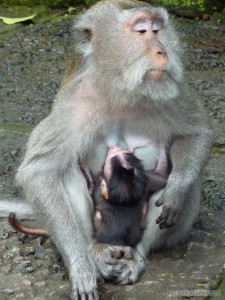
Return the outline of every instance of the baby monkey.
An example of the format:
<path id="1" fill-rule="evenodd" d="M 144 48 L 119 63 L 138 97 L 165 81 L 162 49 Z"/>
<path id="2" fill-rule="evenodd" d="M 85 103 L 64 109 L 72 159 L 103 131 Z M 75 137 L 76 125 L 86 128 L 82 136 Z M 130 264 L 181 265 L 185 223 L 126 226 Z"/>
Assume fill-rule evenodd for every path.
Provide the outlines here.
<path id="1" fill-rule="evenodd" d="M 167 178 L 164 173 L 158 173 L 157 170 L 153 171 L 145 171 L 140 160 L 131 152 L 123 149 L 117 146 L 113 146 L 109 148 L 102 173 L 97 178 L 96 183 L 91 171 L 86 165 L 80 162 L 80 168 L 87 182 L 88 189 L 93 199 L 95 207 L 94 222 L 94 231 L 96 242 L 105 243 L 113 245 L 117 245 L 134 247 L 141 239 L 145 226 L 145 219 L 148 208 L 148 201 L 151 194 L 158 190 L 163 188 L 166 184 Z M 11 213 L 8 219 L 11 226 L 18 230 L 27 234 L 38 235 L 48 235 L 47 231 L 40 229 L 34 229 L 23 226 L 16 219 L 15 214 Z"/>
<path id="2" fill-rule="evenodd" d="M 95 183 L 94 178 L 89 168 L 80 162 L 80 167 L 86 179 L 89 191 L 92 196 L 95 206 L 94 224 L 95 238 L 97 242 L 109 244 L 134 247 L 141 239 L 145 226 L 145 219 L 148 208 L 148 201 L 151 194 L 165 187 L 168 175 L 168 167 L 164 160 L 162 160 L 162 166 L 157 166 L 154 171 L 145 171 L 141 162 L 132 152 L 121 148 L 115 145 L 110 147 L 108 151 L 102 173 L 98 177 Z"/>
<path id="3" fill-rule="evenodd" d="M 93 198 L 95 206 L 95 215 L 94 219 L 95 237 L 98 242 L 114 245 L 121 245 L 133 247 L 140 241 L 145 225 L 145 217 L 147 213 L 148 199 L 148 193 L 147 189 L 148 185 L 148 176 L 144 170 L 140 160 L 135 157 L 132 153 L 116 146 L 114 146 L 109 148 L 102 174 L 98 179 L 93 192 Z"/>

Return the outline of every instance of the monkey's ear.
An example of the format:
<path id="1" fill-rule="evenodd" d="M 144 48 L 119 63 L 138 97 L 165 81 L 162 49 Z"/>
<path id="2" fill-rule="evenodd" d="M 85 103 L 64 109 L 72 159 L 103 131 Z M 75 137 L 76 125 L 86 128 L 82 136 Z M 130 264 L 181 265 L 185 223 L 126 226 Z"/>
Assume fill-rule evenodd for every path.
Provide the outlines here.
<path id="1" fill-rule="evenodd" d="M 88 22 L 87 22 L 81 18 L 77 20 L 74 26 L 75 31 L 76 47 L 77 51 L 82 55 L 86 57 L 86 56 L 90 55 L 93 51 L 92 46 L 93 30 L 91 24 Z"/>
<path id="2" fill-rule="evenodd" d="M 92 39 L 93 34 L 91 28 L 83 28 L 82 32 L 83 34 L 83 40 L 85 40 L 87 42 L 91 41 Z"/>
<path id="3" fill-rule="evenodd" d="M 101 194 L 105 200 L 108 200 L 109 198 L 107 183 L 106 183 L 105 179 L 102 178 L 100 190 L 101 190 Z"/>

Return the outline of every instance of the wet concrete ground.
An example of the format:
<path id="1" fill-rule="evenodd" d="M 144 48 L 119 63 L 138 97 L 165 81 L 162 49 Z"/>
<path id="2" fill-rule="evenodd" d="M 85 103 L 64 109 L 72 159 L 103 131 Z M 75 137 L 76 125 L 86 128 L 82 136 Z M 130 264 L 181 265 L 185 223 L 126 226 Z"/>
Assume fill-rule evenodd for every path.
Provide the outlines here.
<path id="1" fill-rule="evenodd" d="M 202 204 L 199 216 L 185 244 L 170 250 L 151 254 L 146 264 L 146 270 L 137 284 L 123 287 L 106 284 L 99 287 L 101 299 L 137 300 L 186 299 L 208 299 L 206 295 L 211 295 L 210 299 L 220 300 L 225 298 L 225 132 L 225 24 L 215 24 L 208 22 L 179 20 L 176 22 L 184 44 L 184 58 L 187 71 L 185 77 L 190 89 L 197 93 L 198 100 L 203 102 L 209 117 L 209 121 L 214 133 L 214 147 L 206 169 L 203 185 Z M 0 50 L 1 54 L 0 75 L 0 86 L 1 90 L 0 111 L 0 198 L 11 195 L 17 196 L 22 192 L 15 186 L 14 177 L 17 167 L 21 161 L 29 133 L 36 124 L 48 114 L 62 78 L 66 62 L 66 58 L 73 46 L 71 38 L 72 34 L 71 26 L 73 18 L 69 17 L 51 23 L 28 25 L 19 24 L 7 29 L 7 33 L 2 34 L 6 29 L 5 25 L 0 24 Z M 67 272 L 60 257 L 50 239 L 29 237 L 12 229 L 5 219 L 0 219 L 0 299 L 21 299 L 25 300 L 68 299 L 70 289 Z M 38 226 L 37 221 L 32 221 L 34 226 Z"/>

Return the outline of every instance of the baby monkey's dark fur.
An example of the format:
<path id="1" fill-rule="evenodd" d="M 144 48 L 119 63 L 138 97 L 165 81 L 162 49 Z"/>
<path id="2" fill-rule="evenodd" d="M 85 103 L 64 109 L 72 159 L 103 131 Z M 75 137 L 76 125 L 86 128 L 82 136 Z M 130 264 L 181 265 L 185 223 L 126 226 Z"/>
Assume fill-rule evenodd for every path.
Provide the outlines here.
<path id="1" fill-rule="evenodd" d="M 111 157 L 111 176 L 106 184 L 108 191 L 108 199 L 105 199 L 102 193 L 101 186 L 101 178 L 96 186 L 93 197 L 96 209 L 95 222 L 95 239 L 99 242 L 115 245 L 124 245 L 133 247 L 140 241 L 144 228 L 144 222 L 147 209 L 147 184 L 148 178 L 139 159 L 138 159 L 131 153 L 124 153 L 124 159 L 130 166 L 129 170 L 123 167 L 118 156 Z"/>
<path id="2" fill-rule="evenodd" d="M 147 213 L 150 194 L 164 187 L 166 183 L 166 179 L 162 176 L 159 176 L 153 171 L 146 172 L 140 160 L 131 153 L 120 149 L 120 155 L 116 155 L 111 158 L 109 162 L 111 171 L 108 180 L 106 180 L 106 174 L 103 173 L 104 178 L 98 181 L 94 190 L 93 197 L 96 211 L 94 220 L 95 226 L 95 237 L 98 242 L 116 245 L 124 245 L 134 247 L 141 239 L 145 226 L 145 218 Z M 105 181 L 107 197 L 104 193 L 102 185 Z M 107 158 L 105 163 L 108 163 Z"/>

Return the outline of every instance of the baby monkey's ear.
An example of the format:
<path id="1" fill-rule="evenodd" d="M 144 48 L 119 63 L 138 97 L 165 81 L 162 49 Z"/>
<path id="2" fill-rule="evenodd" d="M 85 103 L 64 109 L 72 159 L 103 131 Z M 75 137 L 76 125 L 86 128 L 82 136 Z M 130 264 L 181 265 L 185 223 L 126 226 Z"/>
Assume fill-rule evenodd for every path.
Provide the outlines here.
<path id="1" fill-rule="evenodd" d="M 102 178 L 101 185 L 100 190 L 101 188 L 101 194 L 105 200 L 108 200 L 109 199 L 108 190 L 106 182 L 104 178 Z"/>

